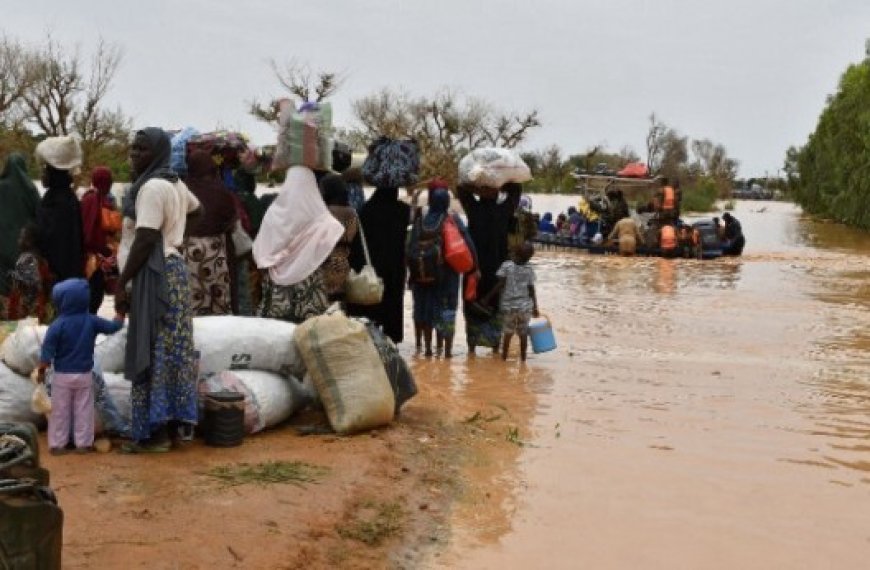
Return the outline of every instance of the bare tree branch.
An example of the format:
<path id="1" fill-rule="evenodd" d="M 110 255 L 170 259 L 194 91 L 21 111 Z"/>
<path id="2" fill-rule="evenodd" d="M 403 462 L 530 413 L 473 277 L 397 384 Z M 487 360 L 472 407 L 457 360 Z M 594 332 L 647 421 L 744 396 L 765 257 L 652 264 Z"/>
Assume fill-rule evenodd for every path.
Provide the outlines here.
<path id="1" fill-rule="evenodd" d="M 311 66 L 292 57 L 281 65 L 274 59 L 269 60 L 269 66 L 273 74 L 285 92 L 291 96 L 304 102 L 310 101 L 321 102 L 335 94 L 344 85 L 345 77 L 341 73 L 329 71 L 313 71 Z M 263 104 L 257 100 L 249 102 L 248 112 L 256 119 L 270 124 L 277 124 L 279 115 L 277 104 L 279 97 Z"/>

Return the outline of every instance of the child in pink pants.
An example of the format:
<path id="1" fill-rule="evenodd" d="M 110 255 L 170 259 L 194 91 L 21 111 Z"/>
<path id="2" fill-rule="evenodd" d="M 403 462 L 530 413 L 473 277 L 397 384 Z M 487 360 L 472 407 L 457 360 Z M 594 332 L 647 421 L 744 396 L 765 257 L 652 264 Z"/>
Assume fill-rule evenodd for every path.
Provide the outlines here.
<path id="1" fill-rule="evenodd" d="M 112 334 L 122 328 L 122 320 L 109 321 L 88 313 L 90 298 L 88 281 L 81 279 L 69 279 L 55 285 L 52 291 L 52 299 L 59 315 L 49 328 L 43 342 L 39 367 L 39 381 L 43 383 L 46 369 L 51 363 L 54 369 L 51 398 L 52 409 L 48 419 L 48 442 L 51 454 L 64 454 L 72 432 L 74 444 L 78 453 L 85 453 L 91 450 L 94 439 L 94 403 L 93 384 L 94 346 L 97 333 Z"/>

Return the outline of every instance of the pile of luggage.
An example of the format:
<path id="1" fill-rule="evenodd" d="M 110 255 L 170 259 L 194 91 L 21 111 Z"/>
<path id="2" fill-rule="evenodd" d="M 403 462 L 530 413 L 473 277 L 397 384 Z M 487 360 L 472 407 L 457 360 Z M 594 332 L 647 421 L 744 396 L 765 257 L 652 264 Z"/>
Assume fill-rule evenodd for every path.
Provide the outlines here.
<path id="1" fill-rule="evenodd" d="M 345 434 L 385 425 L 393 419 L 401 405 L 416 394 L 416 385 L 407 365 L 392 342 L 370 323 L 347 317 L 340 310 L 308 320 L 300 326 L 279 320 L 236 316 L 194 317 L 194 342 L 198 356 L 198 387 L 202 403 L 215 392 L 234 392 L 243 395 L 245 432 L 251 434 L 281 424 L 303 409 L 323 407 L 332 430 Z M 30 405 L 35 386 L 28 377 L 37 365 L 44 328 L 32 321 L 22 321 L 2 345 L 3 361 L 0 365 L 0 421 L 25 421 L 39 424 L 44 420 Z M 130 425 L 130 383 L 123 376 L 126 329 L 98 341 L 95 353 L 95 405 L 97 409 L 98 428 L 125 435 Z"/>

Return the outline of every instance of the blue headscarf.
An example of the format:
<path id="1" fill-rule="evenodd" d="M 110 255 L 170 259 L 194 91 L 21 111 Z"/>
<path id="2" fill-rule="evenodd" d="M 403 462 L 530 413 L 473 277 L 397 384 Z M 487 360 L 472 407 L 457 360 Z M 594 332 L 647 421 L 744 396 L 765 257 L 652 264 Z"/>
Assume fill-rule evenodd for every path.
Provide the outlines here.
<path id="1" fill-rule="evenodd" d="M 447 212 L 450 202 L 450 194 L 448 190 L 444 188 L 436 188 L 430 191 L 429 196 L 429 208 L 423 219 L 423 225 L 426 230 L 435 230 L 443 221 Z"/>

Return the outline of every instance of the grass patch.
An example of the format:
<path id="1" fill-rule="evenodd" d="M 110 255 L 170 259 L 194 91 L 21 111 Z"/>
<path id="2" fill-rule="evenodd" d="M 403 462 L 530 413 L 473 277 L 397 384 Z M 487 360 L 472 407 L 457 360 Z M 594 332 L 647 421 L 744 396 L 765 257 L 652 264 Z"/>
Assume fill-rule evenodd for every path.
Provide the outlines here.
<path id="1" fill-rule="evenodd" d="M 299 486 L 309 483 L 316 483 L 330 471 L 326 468 L 298 461 L 274 461 L 255 464 L 240 463 L 233 465 L 217 466 L 204 474 L 218 480 L 228 486 L 235 486 L 254 483 L 261 485 L 276 484 L 293 484 Z"/>
<path id="2" fill-rule="evenodd" d="M 682 198 L 681 207 L 682 211 L 689 212 L 709 212 L 715 210 L 715 204 L 718 198 L 716 186 L 711 183 L 700 182 L 696 187 L 684 189 Z"/>
<path id="3" fill-rule="evenodd" d="M 519 428 L 515 426 L 512 426 L 508 428 L 505 438 L 508 442 L 521 447 L 525 446 L 525 442 L 520 438 Z"/>
<path id="4" fill-rule="evenodd" d="M 387 539 L 400 533 L 403 527 L 406 516 L 405 512 L 400 504 L 396 502 L 385 502 L 367 501 L 362 503 L 355 513 L 353 520 L 336 526 L 337 533 L 343 538 L 358 541 L 370 546 L 379 546 Z"/>

